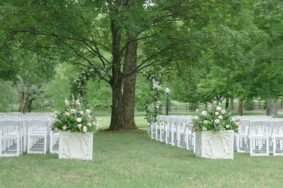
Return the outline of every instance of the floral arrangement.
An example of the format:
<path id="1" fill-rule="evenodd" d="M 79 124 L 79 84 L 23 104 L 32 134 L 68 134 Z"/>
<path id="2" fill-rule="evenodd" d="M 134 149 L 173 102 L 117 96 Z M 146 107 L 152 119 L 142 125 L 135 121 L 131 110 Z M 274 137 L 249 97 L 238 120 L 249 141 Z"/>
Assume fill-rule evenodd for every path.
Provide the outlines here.
<path id="1" fill-rule="evenodd" d="M 70 101 L 66 99 L 65 100 L 65 109 L 63 112 L 59 113 L 55 112 L 55 121 L 52 126 L 52 130 L 56 131 L 60 130 L 60 131 L 81 132 L 85 133 L 86 132 L 93 132 L 97 129 L 98 125 L 96 120 L 90 109 L 86 109 L 85 111 L 80 102 L 80 100 L 74 100 Z"/>
<path id="2" fill-rule="evenodd" d="M 153 94 L 153 98 L 145 105 L 146 117 L 147 121 L 150 122 L 155 122 L 158 115 L 161 114 L 162 108 L 162 103 L 160 100 L 162 91 L 162 87 L 160 82 L 161 74 L 157 71 L 149 71 L 145 73 L 144 73 L 149 81 L 150 81 L 150 87 Z"/>
<path id="3" fill-rule="evenodd" d="M 86 93 L 86 85 L 89 79 L 90 80 L 91 78 L 95 78 L 96 74 L 94 69 L 89 69 L 85 70 L 81 70 L 81 72 L 77 74 L 77 76 L 71 83 L 71 93 L 76 97 L 81 97 L 85 95 Z"/>
<path id="4" fill-rule="evenodd" d="M 197 116 L 193 121 L 193 125 L 194 131 L 218 131 L 229 130 L 233 130 L 236 132 L 238 131 L 239 123 L 239 122 L 233 120 L 230 112 L 227 112 L 226 110 L 219 106 L 213 105 L 215 106 L 210 106 L 208 109 L 201 112 L 197 109 Z"/>

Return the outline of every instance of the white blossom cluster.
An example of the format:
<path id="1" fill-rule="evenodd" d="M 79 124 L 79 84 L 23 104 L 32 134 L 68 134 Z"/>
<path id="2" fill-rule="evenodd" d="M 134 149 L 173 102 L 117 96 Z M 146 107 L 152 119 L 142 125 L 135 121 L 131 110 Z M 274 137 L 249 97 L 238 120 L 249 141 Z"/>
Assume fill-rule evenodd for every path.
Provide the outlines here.
<path id="1" fill-rule="evenodd" d="M 69 100 L 65 99 L 64 104 L 65 102 L 65 111 L 61 113 L 55 112 L 56 121 L 55 122 L 52 127 L 55 131 L 61 130 L 65 131 L 80 132 L 93 132 L 98 126 L 98 125 L 95 119 L 92 115 L 92 111 L 89 109 L 84 110 L 81 105 L 81 103 L 79 99 L 70 102 Z"/>
<path id="2" fill-rule="evenodd" d="M 152 87 L 155 91 L 156 90 L 160 91 L 162 88 L 160 85 L 160 83 L 154 79 L 152 81 Z"/>
<path id="3" fill-rule="evenodd" d="M 208 106 L 208 109 L 201 112 L 200 113 L 196 118 L 194 121 L 194 127 L 196 130 L 200 130 L 205 131 L 209 129 L 210 130 L 232 130 L 230 129 L 237 131 L 237 129 L 239 126 L 239 122 L 235 122 L 231 117 L 231 114 L 226 112 L 226 110 L 219 106 L 214 106 L 216 107 L 210 106 Z M 199 113 L 199 111 L 197 108 L 196 112 Z"/>

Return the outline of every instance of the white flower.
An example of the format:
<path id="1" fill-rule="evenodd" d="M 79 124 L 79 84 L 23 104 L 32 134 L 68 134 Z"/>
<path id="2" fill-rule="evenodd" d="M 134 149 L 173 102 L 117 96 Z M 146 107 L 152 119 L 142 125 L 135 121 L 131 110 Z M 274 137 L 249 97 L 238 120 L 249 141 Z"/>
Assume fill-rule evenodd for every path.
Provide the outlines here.
<path id="1" fill-rule="evenodd" d="M 66 117 L 67 116 L 70 116 L 70 112 L 65 112 Z"/>
<path id="2" fill-rule="evenodd" d="M 215 124 L 219 124 L 220 122 L 220 120 L 219 119 L 215 119 L 214 122 Z"/>
<path id="3" fill-rule="evenodd" d="M 82 126 L 82 124 L 79 124 L 77 126 L 80 130 Z"/>
<path id="4" fill-rule="evenodd" d="M 240 127 L 238 126 L 240 126 L 240 122 L 236 121 L 238 122 L 235 122 L 236 126 Z"/>
<path id="5" fill-rule="evenodd" d="M 85 126 L 83 126 L 83 132 L 87 132 L 87 127 Z"/>
<path id="6" fill-rule="evenodd" d="M 63 130 L 67 130 L 67 126 L 65 124 L 63 127 Z"/>
<path id="7" fill-rule="evenodd" d="M 227 124 L 225 127 L 228 128 L 231 126 Z"/>
<path id="8" fill-rule="evenodd" d="M 90 109 L 86 109 L 86 114 L 90 114 L 91 112 L 91 110 Z"/>
<path id="9" fill-rule="evenodd" d="M 221 114 L 225 114 L 226 112 L 226 110 L 224 108 L 221 112 Z"/>
<path id="10" fill-rule="evenodd" d="M 86 124 L 90 127 L 92 126 L 92 123 L 90 122 Z"/>
<path id="11" fill-rule="evenodd" d="M 78 123 L 82 122 L 82 118 L 77 118 L 77 122 L 80 122 Z"/>
<path id="12" fill-rule="evenodd" d="M 67 100 L 66 98 L 64 102 L 67 107 L 69 104 L 68 98 Z"/>
<path id="13" fill-rule="evenodd" d="M 207 116 L 208 115 L 207 111 L 202 111 L 202 113 L 200 113 L 204 116 Z"/>
<path id="14" fill-rule="evenodd" d="M 212 109 L 212 105 L 210 103 L 208 106 L 209 111 L 210 110 Z"/>
<path id="15" fill-rule="evenodd" d="M 76 101 L 76 105 L 80 106 L 80 102 L 78 98 Z"/>
<path id="16" fill-rule="evenodd" d="M 214 112 L 216 113 L 214 114 L 218 116 L 219 114 L 219 112 Z"/>
<path id="17" fill-rule="evenodd" d="M 82 111 L 80 111 L 80 114 L 83 115 L 85 113 Z"/>
<path id="18" fill-rule="evenodd" d="M 218 119 L 222 120 L 224 118 L 222 117 L 224 116 L 220 115 L 219 114 Z"/>
<path id="19" fill-rule="evenodd" d="M 56 133 L 58 130 L 57 126 L 54 130 L 55 130 Z"/>
<path id="20" fill-rule="evenodd" d="M 204 124 L 208 124 L 208 121 L 206 120 L 203 121 Z"/>
<path id="21" fill-rule="evenodd" d="M 217 111 L 221 111 L 223 109 L 219 106 L 217 106 L 216 109 Z"/>
<path id="22" fill-rule="evenodd" d="M 202 127 L 202 130 L 205 131 L 208 129 L 206 127 Z"/>
<path id="23" fill-rule="evenodd" d="M 54 114 L 58 114 L 58 111 L 54 111 Z"/>
<path id="24" fill-rule="evenodd" d="M 76 113 L 76 109 L 70 109 L 71 114 L 72 113 Z"/>
<path id="25" fill-rule="evenodd" d="M 196 112 L 199 112 L 199 109 L 196 109 Z"/>

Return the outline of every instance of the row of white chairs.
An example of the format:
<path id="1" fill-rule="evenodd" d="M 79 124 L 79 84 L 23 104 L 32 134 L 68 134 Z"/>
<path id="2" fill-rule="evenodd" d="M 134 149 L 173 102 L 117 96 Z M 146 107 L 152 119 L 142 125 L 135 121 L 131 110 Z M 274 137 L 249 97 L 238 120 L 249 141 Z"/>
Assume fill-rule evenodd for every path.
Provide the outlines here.
<path id="1" fill-rule="evenodd" d="M 242 117 L 233 117 L 240 121 L 239 133 L 235 135 L 235 150 L 239 152 L 249 152 L 251 156 L 268 156 L 271 152 L 275 156 L 283 155 L 283 120 L 281 119 L 272 118 L 267 116 L 244 116 Z M 149 133 L 151 138 L 164 143 L 194 151 L 195 135 L 192 129 L 192 120 L 196 117 L 192 116 L 158 116 L 156 122 L 149 123 Z"/>
<path id="2" fill-rule="evenodd" d="M 241 119 L 240 122 L 239 132 L 237 135 L 237 152 L 249 152 L 251 156 L 269 156 L 271 152 L 275 156 L 283 156 L 283 120 L 274 118 L 275 119 L 261 118 L 254 118 L 249 119 Z"/>
<path id="3" fill-rule="evenodd" d="M 161 142 L 182 148 L 186 148 L 188 150 L 193 150 L 194 148 L 194 134 L 190 126 L 191 122 L 193 118 L 192 116 L 181 117 L 165 116 L 157 116 L 157 121 L 150 124 L 149 129 L 150 134 L 151 138 Z"/>
<path id="4" fill-rule="evenodd" d="M 49 150 L 52 153 L 58 153 L 58 142 L 59 134 L 50 130 L 50 126 L 52 123 L 52 117 L 48 116 L 45 118 L 42 117 L 46 115 L 40 115 L 40 117 L 37 115 L 23 115 L 26 117 L 22 117 L 22 114 L 14 114 L 9 117 L 0 117 L 0 156 L 18 156 L 25 152 L 30 153 L 45 153 Z"/>

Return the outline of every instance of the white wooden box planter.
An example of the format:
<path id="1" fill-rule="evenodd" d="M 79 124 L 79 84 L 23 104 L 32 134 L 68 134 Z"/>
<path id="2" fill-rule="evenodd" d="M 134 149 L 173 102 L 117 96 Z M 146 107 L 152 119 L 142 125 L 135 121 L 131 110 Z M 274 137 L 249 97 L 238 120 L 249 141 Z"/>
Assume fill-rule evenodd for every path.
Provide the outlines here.
<path id="1" fill-rule="evenodd" d="M 92 160 L 93 158 L 93 133 L 80 133 L 59 131 L 59 159 L 75 159 L 88 160 Z"/>
<path id="2" fill-rule="evenodd" d="M 234 157 L 234 132 L 233 130 L 230 130 L 226 131 L 221 131 L 217 132 L 211 131 L 206 131 L 196 132 L 195 136 L 195 156 L 197 157 L 215 159 L 233 159 Z"/>

